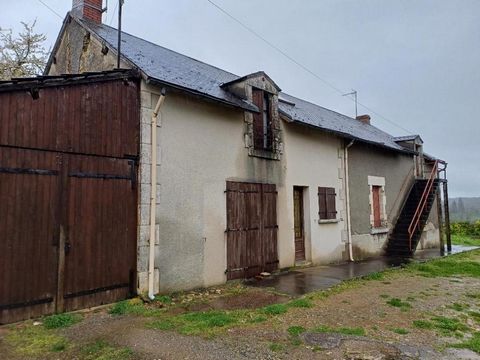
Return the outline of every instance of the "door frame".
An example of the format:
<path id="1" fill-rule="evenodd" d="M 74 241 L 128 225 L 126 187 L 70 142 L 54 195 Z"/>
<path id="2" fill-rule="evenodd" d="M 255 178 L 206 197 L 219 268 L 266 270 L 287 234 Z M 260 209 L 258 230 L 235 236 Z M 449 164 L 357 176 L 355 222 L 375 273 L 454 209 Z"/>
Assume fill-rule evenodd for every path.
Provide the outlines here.
<path id="1" fill-rule="evenodd" d="M 307 257 L 306 250 L 306 240 L 305 207 L 305 203 L 304 199 L 305 195 L 305 187 L 299 186 L 293 186 L 293 211 L 294 233 L 294 246 L 295 262 L 299 262 L 306 261 Z M 301 224 L 300 225 L 302 234 L 301 238 L 297 238 L 296 233 L 296 214 L 298 210 Z M 303 242 L 303 253 L 298 258 L 297 251 L 297 241 L 300 240 Z M 298 202 L 296 201 L 295 196 L 296 193 L 299 193 Z"/>

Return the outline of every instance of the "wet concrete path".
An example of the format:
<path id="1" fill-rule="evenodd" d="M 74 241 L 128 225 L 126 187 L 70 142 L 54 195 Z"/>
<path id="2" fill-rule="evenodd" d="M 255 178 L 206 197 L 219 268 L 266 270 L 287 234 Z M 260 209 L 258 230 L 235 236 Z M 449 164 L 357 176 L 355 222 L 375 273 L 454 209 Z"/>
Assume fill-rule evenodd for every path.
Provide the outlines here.
<path id="1" fill-rule="evenodd" d="M 362 261 L 305 268 L 282 273 L 266 278 L 260 280 L 256 279 L 247 280 L 246 284 L 250 286 L 259 287 L 274 288 L 278 292 L 294 296 L 300 296 L 314 291 L 327 289 L 342 282 L 343 281 L 364 276 L 373 273 L 400 266 L 411 261 L 411 259 L 382 257 Z M 440 249 L 418 250 L 412 260 L 425 260 L 441 257 Z M 472 247 L 453 245 L 451 254 L 477 249 L 477 247 Z"/>

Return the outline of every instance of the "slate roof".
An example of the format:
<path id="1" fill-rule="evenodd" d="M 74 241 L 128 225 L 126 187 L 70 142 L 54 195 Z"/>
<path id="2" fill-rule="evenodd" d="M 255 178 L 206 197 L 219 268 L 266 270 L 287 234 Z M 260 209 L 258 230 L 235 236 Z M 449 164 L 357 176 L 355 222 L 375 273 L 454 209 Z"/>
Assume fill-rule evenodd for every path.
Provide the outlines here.
<path id="1" fill-rule="evenodd" d="M 397 142 L 408 141 L 413 141 L 417 139 L 418 137 L 423 143 L 423 141 L 420 136 L 421 135 L 409 135 L 405 136 L 396 137 L 393 139 Z"/>
<path id="2" fill-rule="evenodd" d="M 122 56 L 145 75 L 150 82 L 168 85 L 218 101 L 239 107 L 251 111 L 259 111 L 255 105 L 237 97 L 223 88 L 222 85 L 240 79 L 241 77 L 150 42 L 127 33 L 122 32 Z M 279 107 L 282 114 L 294 122 L 318 128 L 345 137 L 380 146 L 391 150 L 412 153 L 396 143 L 394 137 L 371 125 L 286 94 L 281 92 L 280 97 L 292 104 L 280 102 Z M 104 24 L 99 25 L 91 22 L 76 18 L 72 16 L 75 20 L 95 34 L 116 52 L 118 33 L 116 29 Z"/>

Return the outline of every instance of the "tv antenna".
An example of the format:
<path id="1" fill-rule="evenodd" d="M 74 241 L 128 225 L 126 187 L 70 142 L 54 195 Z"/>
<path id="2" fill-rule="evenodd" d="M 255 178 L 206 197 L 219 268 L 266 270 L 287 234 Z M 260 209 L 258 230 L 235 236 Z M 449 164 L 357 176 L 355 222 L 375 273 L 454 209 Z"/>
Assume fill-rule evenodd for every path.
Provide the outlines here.
<path id="1" fill-rule="evenodd" d="M 355 106 L 355 118 L 359 117 L 358 116 L 358 108 L 357 91 L 353 89 L 352 88 L 352 92 L 345 94 L 341 95 L 344 96 L 349 96 L 353 95 L 354 96 Z"/>
<path id="2" fill-rule="evenodd" d="M 118 39 L 117 58 L 117 68 L 120 69 L 121 56 L 121 52 L 122 26 L 122 8 L 124 4 L 124 0 L 117 0 L 119 1 L 118 6 Z"/>

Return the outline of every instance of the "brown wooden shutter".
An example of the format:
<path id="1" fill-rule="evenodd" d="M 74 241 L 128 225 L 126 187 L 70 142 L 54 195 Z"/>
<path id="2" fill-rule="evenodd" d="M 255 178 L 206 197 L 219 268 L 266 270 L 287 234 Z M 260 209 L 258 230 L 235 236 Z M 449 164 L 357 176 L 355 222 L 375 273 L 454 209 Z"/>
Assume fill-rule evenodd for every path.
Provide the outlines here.
<path id="1" fill-rule="evenodd" d="M 327 219 L 327 200 L 326 202 L 327 196 L 327 188 L 321 187 L 319 187 L 318 190 L 319 211 L 319 219 Z"/>
<path id="2" fill-rule="evenodd" d="M 333 188 L 327 188 L 326 191 L 326 199 L 327 215 L 327 219 L 336 219 L 337 215 L 336 206 L 336 196 L 335 189 Z"/>
<path id="3" fill-rule="evenodd" d="M 264 149 L 263 128 L 263 104 L 264 98 L 263 100 L 264 95 L 262 90 L 257 89 L 253 88 L 253 103 L 259 108 L 259 113 L 253 113 L 253 131 L 254 149 Z"/>

